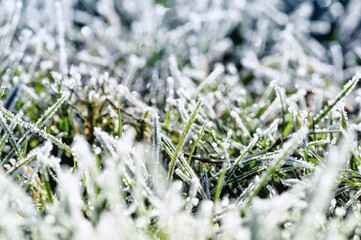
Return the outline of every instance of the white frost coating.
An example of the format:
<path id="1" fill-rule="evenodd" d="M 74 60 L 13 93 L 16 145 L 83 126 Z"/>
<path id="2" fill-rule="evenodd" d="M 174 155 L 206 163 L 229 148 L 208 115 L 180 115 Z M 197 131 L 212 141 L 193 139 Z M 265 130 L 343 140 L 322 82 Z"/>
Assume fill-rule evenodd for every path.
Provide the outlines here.
<path id="1" fill-rule="evenodd" d="M 129 90 L 126 86 L 119 84 L 117 88 L 118 88 L 118 92 L 119 92 L 121 96 L 125 96 L 128 101 L 133 104 L 142 111 L 148 111 L 152 112 L 156 111 L 152 108 L 148 106 L 134 96 Z"/>
<path id="2" fill-rule="evenodd" d="M 248 130 L 245 126 L 242 120 L 237 113 L 237 111 L 236 113 L 233 109 L 230 114 L 231 114 L 231 115 L 235 120 L 236 122 L 244 133 L 245 135 L 249 136 L 250 134 Z"/>
<path id="3" fill-rule="evenodd" d="M 223 65 L 216 65 L 215 68 L 208 77 L 204 80 L 202 82 L 198 87 L 197 89 L 197 93 L 199 94 L 205 86 L 210 84 L 216 80 L 220 75 L 224 73 L 224 69 L 225 70 Z"/>
<path id="4" fill-rule="evenodd" d="M 63 143 L 61 139 L 58 139 L 52 135 L 47 133 L 46 130 L 39 129 L 35 124 L 26 122 L 20 119 L 19 117 L 15 116 L 15 117 L 11 119 L 14 119 L 19 125 L 19 126 L 23 127 L 37 133 L 38 134 L 44 138 L 49 140 L 61 148 L 71 153 L 72 153 L 70 147 Z M 3 112 L 6 109 L 2 109 Z"/>
<path id="5" fill-rule="evenodd" d="M 94 175 L 92 176 L 97 176 L 97 169 L 96 162 L 95 158 L 90 149 L 90 147 L 88 143 L 83 135 L 77 135 L 74 139 L 74 141 L 72 145 L 72 149 L 74 153 L 77 157 L 77 174 L 82 174 L 86 171 L 90 171 L 90 173 Z"/>
<path id="6" fill-rule="evenodd" d="M 348 153 L 347 145 L 343 143 L 336 148 L 332 149 L 329 155 L 327 165 L 317 177 L 316 180 L 316 184 L 315 184 L 312 192 L 310 204 L 307 210 L 304 214 L 302 224 L 298 228 L 295 234 L 296 238 L 294 239 L 305 239 L 316 234 L 317 228 L 321 226 L 318 220 L 322 221 L 325 217 L 325 213 L 327 209 L 327 205 L 331 200 L 331 195 L 330 193 L 334 184 L 337 179 L 337 175 L 340 168 L 345 165 L 345 162 L 348 157 L 347 151 Z"/>
<path id="7" fill-rule="evenodd" d="M 23 117 L 0 109 L 19 148 L 23 147 L 20 141 L 35 133 L 30 140 L 23 160 L 17 162 L 12 155 L 0 174 L 0 239 L 154 239 L 295 239 L 299 233 L 301 239 L 358 239 L 360 218 L 357 187 L 360 180 L 352 178 L 353 184 L 345 183 L 345 177 L 357 175 L 361 168 L 358 163 L 351 167 L 329 165 L 327 159 L 342 159 L 347 152 L 330 150 L 338 143 L 347 140 L 355 155 L 347 159 L 351 165 L 360 153 L 359 141 L 352 132 L 361 128 L 357 117 L 361 100 L 343 96 L 358 84 L 355 78 L 339 96 L 343 99 L 324 116 L 306 137 L 297 135 L 288 144 L 286 139 L 303 126 L 308 126 L 340 89 L 343 79 L 349 79 L 359 66 L 360 49 L 359 40 L 360 4 L 358 0 L 342 1 L 332 0 L 304 1 L 260 0 L 214 1 L 194 0 L 158 1 L 149 0 L 25 1 L 0 1 L 0 72 L 2 84 L 10 91 L 15 84 L 23 80 L 24 87 L 14 111 L 24 111 Z M 202 159 L 192 161 L 189 173 L 183 163 L 195 143 L 186 141 L 180 153 L 176 172 L 181 182 L 167 183 L 165 173 L 183 122 L 189 121 L 189 106 L 193 106 L 199 97 L 205 100 L 193 127 L 198 131 L 204 122 L 210 121 L 193 155 Z M 207 159 L 220 162 L 238 157 L 240 151 L 242 156 L 237 164 L 243 167 L 229 177 L 227 170 L 219 201 L 214 203 L 200 199 L 198 174 L 207 169 L 210 191 L 210 200 L 214 200 L 222 164 L 201 162 Z M 60 163 L 60 157 L 64 160 L 71 156 L 47 141 L 42 146 L 43 136 L 79 157 L 76 174 Z M 259 192 L 244 210 L 242 204 L 263 179 L 259 177 L 271 167 L 278 167 Z M 151 134 L 152 124 L 148 116 L 159 116 L 154 118 L 154 147 L 139 142 L 144 129 Z M 120 140 L 114 136 L 120 109 L 125 132 Z M 87 134 L 94 129 L 95 140 L 91 142 L 95 155 L 84 137 L 73 138 L 75 133 Z M 45 168 L 51 183 L 50 192 L 38 171 Z M 5 140 L 0 152 L 3 157 L 15 147 Z M 54 93 L 60 89 L 71 92 L 71 100 L 65 94 L 56 101 Z M 332 42 L 321 40 L 314 34 L 327 34 L 331 30 Z M 340 111 L 345 118 L 347 130 L 340 129 Z M 61 142 L 61 137 L 74 143 L 71 148 Z M 323 16 L 315 14 L 317 4 L 322 8 Z M 46 121 L 49 130 L 57 136 L 49 135 L 43 125 Z M 65 101 L 69 101 L 61 112 L 55 113 Z M 158 185 L 154 183 L 152 174 L 159 175 Z M 285 138 L 280 131 L 290 128 Z M 55 102 L 41 117 L 43 109 Z M 69 120 L 69 133 L 63 130 Z M 342 178 L 333 172 L 342 171 Z M 155 166 L 152 156 L 160 163 Z"/>
<path id="8" fill-rule="evenodd" d="M 55 4 L 57 21 L 57 32 L 58 36 L 57 41 L 58 39 L 59 53 L 59 68 L 61 73 L 65 79 L 67 79 L 68 67 L 67 60 L 67 56 L 65 38 L 65 31 L 66 31 L 64 22 L 63 17 L 63 5 L 61 1 L 57 1 Z"/>

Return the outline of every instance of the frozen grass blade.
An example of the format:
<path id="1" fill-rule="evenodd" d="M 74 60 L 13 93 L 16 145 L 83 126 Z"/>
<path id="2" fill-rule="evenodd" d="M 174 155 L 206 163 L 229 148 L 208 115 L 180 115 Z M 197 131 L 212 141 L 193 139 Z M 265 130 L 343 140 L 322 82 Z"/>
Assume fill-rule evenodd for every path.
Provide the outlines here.
<path id="1" fill-rule="evenodd" d="M 349 133 L 350 132 L 346 130 L 341 127 L 340 130 L 343 135 L 344 135 L 345 139 L 348 144 L 348 146 L 349 146 L 352 153 L 356 160 L 358 165 L 360 166 L 361 164 L 361 160 L 358 153 L 356 152 L 355 145 L 353 142 Z M 357 147 L 357 144 L 356 145 Z"/>
<path id="2" fill-rule="evenodd" d="M 178 157 L 179 152 L 184 143 L 184 141 L 186 138 L 191 128 L 191 127 L 195 120 L 199 109 L 202 103 L 201 99 L 196 106 L 195 109 L 192 114 L 186 125 L 185 129 L 183 131 L 181 136 L 179 140 L 172 159 L 170 165 L 168 174 L 167 178 L 168 182 L 171 182 L 173 175 L 175 167 L 175 164 Z"/>
<path id="3" fill-rule="evenodd" d="M 12 175 L 16 173 L 16 171 L 27 165 L 32 162 L 32 161 L 36 159 L 36 155 L 32 155 L 28 156 L 22 160 L 18 165 L 17 163 L 17 166 L 9 172 L 9 175 Z"/>
<path id="4" fill-rule="evenodd" d="M 35 124 L 36 127 L 38 128 L 42 127 L 44 123 L 50 119 L 55 113 L 58 108 L 62 105 L 69 96 L 69 92 L 64 92 L 60 98 L 58 99 L 56 103 L 47 109 L 43 115 L 39 118 Z M 19 139 L 17 143 L 19 146 L 27 142 L 31 136 L 34 132 L 30 129 L 21 137 L 23 138 Z M 3 161 L 2 165 L 6 164 L 13 156 L 15 154 L 15 150 L 13 148 Z M 2 109 L 2 113 L 11 120 L 15 117 L 14 115 L 9 112 L 5 109 Z"/>
<path id="5" fill-rule="evenodd" d="M 184 172 L 179 176 L 186 176 L 186 172 L 187 173 L 189 174 L 188 178 L 194 179 L 198 179 L 198 183 L 199 181 L 199 180 L 194 171 L 191 167 L 183 157 L 179 157 L 180 161 L 182 165 L 180 166 L 184 167 Z M 162 136 L 162 140 L 164 149 L 165 149 L 169 156 L 173 159 L 175 148 L 171 142 L 171 140 L 164 136 Z M 204 190 L 200 184 L 198 184 L 197 188 L 203 199 L 206 199 L 206 194 Z"/>
<path id="6" fill-rule="evenodd" d="M 196 140 L 190 153 L 188 159 L 188 164 L 192 163 L 191 162 L 192 157 L 197 146 L 202 136 L 206 126 L 207 126 L 207 123 L 205 123 L 202 127 L 198 136 L 197 140 Z"/>
<path id="7" fill-rule="evenodd" d="M 154 175 L 153 177 L 156 189 L 158 188 L 160 180 L 159 177 L 160 170 L 161 166 L 160 161 L 160 152 L 161 138 L 160 134 L 159 117 L 158 115 L 154 114 L 152 118 L 153 118 L 153 150 L 152 148 L 153 154 L 153 159 L 155 167 L 154 171 Z"/>
<path id="8" fill-rule="evenodd" d="M 244 134 L 248 137 L 251 138 L 249 131 L 244 124 L 242 120 L 239 116 L 238 113 L 233 110 L 230 113 L 230 114 L 235 120 L 238 125 L 241 129 Z"/>
<path id="9" fill-rule="evenodd" d="M 249 151 L 255 146 L 259 139 L 258 135 L 255 135 L 248 145 L 242 152 L 238 158 L 236 159 L 235 160 L 231 167 L 229 171 L 229 175 L 227 176 L 231 177 L 233 174 L 235 170 L 239 165 L 239 164 Z"/>
<path id="10" fill-rule="evenodd" d="M 192 181 L 190 177 L 185 174 L 179 169 L 176 169 L 175 172 L 180 178 L 190 185 L 192 184 Z"/>
<path id="11" fill-rule="evenodd" d="M 59 139 L 58 139 L 52 135 L 43 130 L 38 128 L 35 124 L 26 122 L 21 119 L 20 118 L 13 115 L 13 114 L 9 112 L 1 106 L 0 105 L 0 110 L 1 114 L 5 115 L 10 121 L 13 121 L 22 127 L 23 127 L 29 130 L 38 134 L 44 138 L 49 140 L 61 148 L 73 155 L 73 152 L 69 146 L 68 146 Z M 3 163 L 4 166 L 5 162 L 5 163 L 6 158 Z"/>
<path id="12" fill-rule="evenodd" d="M 6 142 L 7 142 L 8 138 L 8 135 L 5 131 L 5 135 L 4 133 L 0 141 L 0 151 L 2 151 L 3 147 L 4 147 Z M 14 130 L 17 124 L 13 122 L 12 122 L 9 127 L 9 130 L 12 131 Z M 24 152 L 23 155 L 24 156 L 25 156 Z"/>
<path id="13" fill-rule="evenodd" d="M 23 158 L 21 152 L 21 150 L 19 146 L 14 138 L 12 131 L 11 131 L 9 126 L 7 125 L 6 121 L 3 116 L 3 114 L 0 114 L 0 122 L 3 127 L 4 128 L 6 133 L 9 137 L 11 145 L 12 145 L 15 150 L 17 156 L 21 159 Z"/>
<path id="14" fill-rule="evenodd" d="M 252 200 L 266 184 L 269 180 L 271 176 L 277 169 L 284 159 L 290 155 L 298 146 L 301 141 L 306 137 L 307 133 L 308 132 L 306 128 L 302 128 L 296 133 L 294 135 L 283 147 L 283 148 L 277 157 L 272 161 L 267 170 L 261 177 L 259 181 L 260 182 L 257 182 L 254 189 L 250 194 L 245 201 L 244 207 L 243 208 L 247 206 Z"/>
<path id="15" fill-rule="evenodd" d="M 340 126 L 339 128 L 341 132 L 345 138 L 350 148 L 353 155 L 356 160 L 358 165 L 360 166 L 361 164 L 361 160 L 359 156 L 359 154 L 356 149 L 357 149 L 357 142 L 353 141 L 352 136 L 357 134 L 353 132 L 352 131 L 350 127 L 349 129 L 349 123 L 348 118 L 343 105 L 339 110 L 340 110 L 341 117 L 340 118 Z"/>
<path id="16" fill-rule="evenodd" d="M 340 145 L 330 151 L 326 165 L 318 175 L 316 176 L 312 186 L 312 193 L 308 207 L 303 214 L 302 219 L 296 230 L 293 238 L 299 240 L 304 239 L 308 239 L 312 236 L 315 236 L 318 228 L 322 226 L 320 219 L 324 218 L 332 198 L 332 189 L 339 177 L 338 173 L 343 166 L 344 166 L 346 161 L 349 156 L 347 149 L 346 143 L 345 141 L 340 143 Z"/>
<path id="17" fill-rule="evenodd" d="M 155 162 L 157 166 L 158 169 L 160 162 L 159 156 L 160 152 L 160 146 L 161 142 L 160 137 L 159 120 L 159 116 L 155 115 L 153 117 L 153 157 Z"/>
<path id="18" fill-rule="evenodd" d="M 112 156 L 115 156 L 114 142 L 111 142 L 111 141 L 110 137 L 99 128 L 95 128 L 94 130 L 94 134 L 99 142 L 101 143 L 101 145 L 106 153 Z"/>
<path id="19" fill-rule="evenodd" d="M 57 26 L 57 40 L 59 48 L 59 69 L 63 76 L 64 78 L 68 72 L 67 56 L 65 38 L 65 26 L 63 18 L 63 5 L 61 1 L 56 1 L 55 6 L 56 10 Z M 61 83 L 59 83 L 58 88 L 60 94 L 61 87 Z"/>
<path id="20" fill-rule="evenodd" d="M 224 70 L 224 66 L 222 65 L 216 65 L 215 68 L 207 78 L 198 86 L 197 91 L 196 97 L 197 96 L 198 96 L 202 90 L 203 90 L 205 86 L 213 82 L 222 74 L 223 74 Z"/>
<path id="21" fill-rule="evenodd" d="M 41 127 L 44 123 L 52 117 L 60 106 L 68 99 L 69 95 L 69 93 L 67 92 L 62 92 L 60 97 L 57 101 L 57 102 L 47 109 L 43 115 L 37 120 L 35 124 L 37 127 Z"/>
<path id="22" fill-rule="evenodd" d="M 326 107 L 312 122 L 308 127 L 309 129 L 313 129 L 315 126 L 317 124 L 325 117 L 336 104 L 353 90 L 353 89 L 357 84 L 360 78 L 360 72 L 357 72 L 354 76 L 344 87 L 343 91 Z"/>

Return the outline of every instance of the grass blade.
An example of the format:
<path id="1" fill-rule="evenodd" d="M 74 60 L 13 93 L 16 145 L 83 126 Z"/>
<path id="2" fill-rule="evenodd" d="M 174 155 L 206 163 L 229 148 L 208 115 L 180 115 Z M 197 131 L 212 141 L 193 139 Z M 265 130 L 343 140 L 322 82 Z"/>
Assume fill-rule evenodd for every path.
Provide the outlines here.
<path id="1" fill-rule="evenodd" d="M 66 92 L 62 94 L 62 95 L 57 101 L 56 103 L 47 109 L 43 115 L 39 118 L 35 124 L 36 127 L 41 128 L 45 122 L 51 118 L 59 107 L 61 106 L 68 97 L 70 95 Z M 29 129 L 23 136 L 22 138 L 18 140 L 17 144 L 20 146 L 26 142 L 27 142 L 34 132 L 35 131 L 33 131 Z M 13 148 L 3 161 L 2 165 L 6 164 L 14 155 L 15 154 L 15 150 Z M 10 120 L 15 118 L 12 113 L 3 108 L 0 110 L 6 117 L 10 119 Z"/>
<path id="2" fill-rule="evenodd" d="M 314 128 L 316 124 L 318 124 L 337 103 L 343 98 L 350 93 L 357 84 L 360 78 L 361 77 L 359 72 L 357 72 L 354 76 L 345 86 L 343 90 L 337 97 L 337 98 L 332 101 L 331 104 L 327 105 L 329 106 L 323 110 L 313 121 L 308 127 L 310 129 Z"/>
<path id="3" fill-rule="evenodd" d="M 302 140 L 306 137 L 307 133 L 308 132 L 306 128 L 303 128 L 294 134 L 292 138 L 288 141 L 286 143 L 283 147 L 283 148 L 279 154 L 271 163 L 267 170 L 263 175 L 260 180 L 256 185 L 254 189 L 250 194 L 245 201 L 245 206 L 249 204 L 255 195 L 256 196 L 259 192 L 269 180 L 272 174 L 276 171 L 278 167 L 286 157 L 290 155 L 297 147 Z"/>
<path id="4" fill-rule="evenodd" d="M 169 183 L 172 179 L 173 175 L 177 158 L 185 139 L 189 132 L 191 128 L 191 127 L 195 120 L 199 109 L 202 103 L 202 101 L 200 100 L 197 105 L 190 118 L 180 138 L 175 151 L 173 157 L 171 161 L 167 179 Z"/>
<path id="5" fill-rule="evenodd" d="M 202 136 L 204 131 L 207 124 L 206 122 L 202 127 L 202 128 L 196 141 L 193 146 L 191 153 L 189 154 L 188 161 L 187 160 L 188 164 L 190 164 L 193 154 Z"/>
<path id="6" fill-rule="evenodd" d="M 22 127 L 23 127 L 31 131 L 36 133 L 44 138 L 49 140 L 55 144 L 59 147 L 73 155 L 73 152 L 71 148 L 59 139 L 43 130 L 44 129 L 39 129 L 38 126 L 32 123 L 27 122 L 15 116 L 4 108 L 5 107 L 0 106 L 0 113 L 4 115 L 11 121 L 13 121 Z M 6 159 L 3 161 L 2 165 L 6 164 L 9 159 L 8 158 L 9 154 Z M 22 140 L 21 138 L 19 141 Z"/>
<path id="7" fill-rule="evenodd" d="M 4 128 L 6 133 L 9 137 L 11 145 L 12 145 L 15 150 L 17 156 L 21 159 L 23 158 L 21 152 L 20 148 L 16 141 L 15 140 L 13 135 L 3 116 L 3 114 L 0 114 L 0 122 L 3 127 Z"/>
<path id="8" fill-rule="evenodd" d="M 214 200 L 214 202 L 217 202 L 220 196 L 223 185 L 225 175 L 227 171 L 225 170 L 227 170 L 226 163 L 224 163 L 222 169 L 221 174 L 218 181 L 215 195 Z"/>
<path id="9" fill-rule="evenodd" d="M 239 164 L 241 161 L 246 155 L 255 145 L 258 142 L 259 138 L 256 134 L 248 145 L 243 151 L 240 155 L 234 162 L 234 163 L 231 167 L 230 171 L 229 172 L 229 178 L 233 174 L 236 168 Z"/>
<path id="10" fill-rule="evenodd" d="M 121 112 L 119 108 L 118 111 L 118 136 L 120 140 L 122 137 L 122 123 Z"/>

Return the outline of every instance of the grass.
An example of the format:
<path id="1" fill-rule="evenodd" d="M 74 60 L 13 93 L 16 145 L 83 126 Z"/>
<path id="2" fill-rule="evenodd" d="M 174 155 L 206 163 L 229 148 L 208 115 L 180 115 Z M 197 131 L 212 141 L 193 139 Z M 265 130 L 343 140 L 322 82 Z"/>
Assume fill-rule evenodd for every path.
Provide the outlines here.
<path id="1" fill-rule="evenodd" d="M 360 231 L 361 164 L 360 131 L 360 53 L 358 45 L 361 33 L 359 28 L 361 1 L 261 1 L 155 1 L 149 0 L 119 1 L 73 0 L 56 2 L 39 0 L 29 1 L 0 1 L 0 162 L 0 239 L 293 239 L 359 239 Z"/>
<path id="2" fill-rule="evenodd" d="M 199 108 L 201 107 L 202 101 L 199 101 L 196 107 L 186 125 L 179 140 L 176 148 L 170 163 L 170 165 L 167 178 L 169 182 L 172 180 L 173 175 L 176 161 L 178 157 L 179 151 L 180 151 L 183 144 L 196 118 Z"/>

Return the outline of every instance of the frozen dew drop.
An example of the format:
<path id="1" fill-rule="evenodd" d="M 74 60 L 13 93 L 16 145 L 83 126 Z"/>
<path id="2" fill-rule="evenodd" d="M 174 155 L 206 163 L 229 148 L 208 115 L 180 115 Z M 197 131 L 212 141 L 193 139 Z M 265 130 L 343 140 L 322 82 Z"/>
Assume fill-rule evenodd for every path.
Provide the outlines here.
<path id="1" fill-rule="evenodd" d="M 96 147 L 94 150 L 95 154 L 99 155 L 101 152 L 101 148 L 100 147 Z"/>

